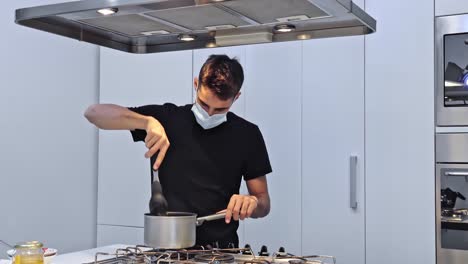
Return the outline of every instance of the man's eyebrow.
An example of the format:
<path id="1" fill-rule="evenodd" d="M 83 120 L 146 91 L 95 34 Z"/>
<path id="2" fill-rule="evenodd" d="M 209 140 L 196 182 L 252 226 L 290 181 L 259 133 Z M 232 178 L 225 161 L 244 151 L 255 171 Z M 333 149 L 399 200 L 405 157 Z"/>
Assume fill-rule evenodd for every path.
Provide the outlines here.
<path id="1" fill-rule="evenodd" d="M 230 107 L 225 107 L 221 108 L 215 108 L 215 111 L 220 111 L 228 109 Z M 201 103 L 206 106 L 208 106 L 202 99 L 198 97 L 198 99 L 200 102 Z"/>
<path id="2" fill-rule="evenodd" d="M 198 97 L 198 99 L 200 102 L 206 106 L 208 105 L 202 100 L 200 100 L 202 99 Z"/>

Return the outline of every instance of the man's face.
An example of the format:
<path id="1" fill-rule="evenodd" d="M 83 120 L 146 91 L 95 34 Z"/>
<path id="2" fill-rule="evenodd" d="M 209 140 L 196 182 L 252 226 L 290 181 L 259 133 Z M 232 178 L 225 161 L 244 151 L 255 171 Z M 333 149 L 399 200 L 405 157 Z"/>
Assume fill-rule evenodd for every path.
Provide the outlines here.
<path id="1" fill-rule="evenodd" d="M 204 110 L 211 116 L 215 114 L 220 114 L 228 112 L 235 100 L 239 97 L 240 93 L 239 93 L 233 98 L 225 100 L 218 98 L 214 92 L 208 88 L 202 85 L 198 86 L 198 80 L 195 81 L 196 97 L 197 101 Z"/>

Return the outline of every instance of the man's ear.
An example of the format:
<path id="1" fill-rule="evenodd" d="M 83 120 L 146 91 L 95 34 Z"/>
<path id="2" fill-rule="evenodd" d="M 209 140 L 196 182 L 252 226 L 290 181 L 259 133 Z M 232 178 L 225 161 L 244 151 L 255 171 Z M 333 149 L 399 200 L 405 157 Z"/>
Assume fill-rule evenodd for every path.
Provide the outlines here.
<path id="1" fill-rule="evenodd" d="M 237 92 L 239 93 L 235 96 L 234 101 L 235 101 L 240 97 L 241 93 L 242 92 Z"/>
<path id="2" fill-rule="evenodd" d="M 198 86 L 198 81 L 199 83 L 198 77 L 194 77 L 194 83 L 193 81 L 195 92 L 197 90 Z"/>

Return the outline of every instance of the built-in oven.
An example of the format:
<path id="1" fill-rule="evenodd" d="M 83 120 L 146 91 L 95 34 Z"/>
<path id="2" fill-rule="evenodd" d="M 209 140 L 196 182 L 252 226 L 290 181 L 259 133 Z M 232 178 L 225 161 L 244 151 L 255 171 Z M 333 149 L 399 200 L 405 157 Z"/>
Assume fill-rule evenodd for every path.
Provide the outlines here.
<path id="1" fill-rule="evenodd" d="M 468 133 L 445 133 L 436 135 L 436 193 L 437 259 L 438 264 L 468 264 L 468 156 Z"/>
<path id="2" fill-rule="evenodd" d="M 468 126 L 468 14 L 464 15 L 459 15 L 439 17 L 436 18 L 435 46 L 436 52 L 435 56 L 436 58 L 436 120 L 438 126 Z"/>

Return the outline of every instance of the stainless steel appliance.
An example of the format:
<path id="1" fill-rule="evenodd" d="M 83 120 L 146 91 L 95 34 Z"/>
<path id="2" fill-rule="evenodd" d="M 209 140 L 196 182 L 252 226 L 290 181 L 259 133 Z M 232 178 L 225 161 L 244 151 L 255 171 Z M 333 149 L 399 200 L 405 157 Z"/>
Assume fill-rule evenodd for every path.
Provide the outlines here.
<path id="1" fill-rule="evenodd" d="M 435 46 L 436 52 L 436 106 L 436 118 L 438 126 L 468 126 L 468 15 L 459 15 L 440 17 L 436 18 Z"/>
<path id="2" fill-rule="evenodd" d="M 275 42 L 341 36 L 359 35 L 373 33 L 376 29 L 376 21 L 350 0 L 86 0 L 26 8 L 16 10 L 16 23 L 25 26 L 110 48 L 133 53 L 148 53 L 261 43 Z"/>
<path id="3" fill-rule="evenodd" d="M 436 134 L 436 190 L 437 248 L 437 264 L 468 264 L 468 203 L 465 198 L 468 194 L 468 133 L 447 133 L 447 134 Z"/>
<path id="4" fill-rule="evenodd" d="M 84 264 L 131 264 L 139 263 L 150 264 L 242 264 L 334 264 L 337 262 L 333 256 L 321 256 L 317 255 L 303 256 L 297 256 L 285 252 L 284 248 L 280 248 L 278 252 L 270 255 L 267 251 L 267 249 L 264 245 L 257 256 L 248 244 L 244 248 L 236 248 L 223 249 L 199 247 L 177 250 L 164 250 L 152 249 L 140 246 L 117 249 L 114 254 L 102 253 L 97 253 L 95 257 L 95 261 Z"/>

